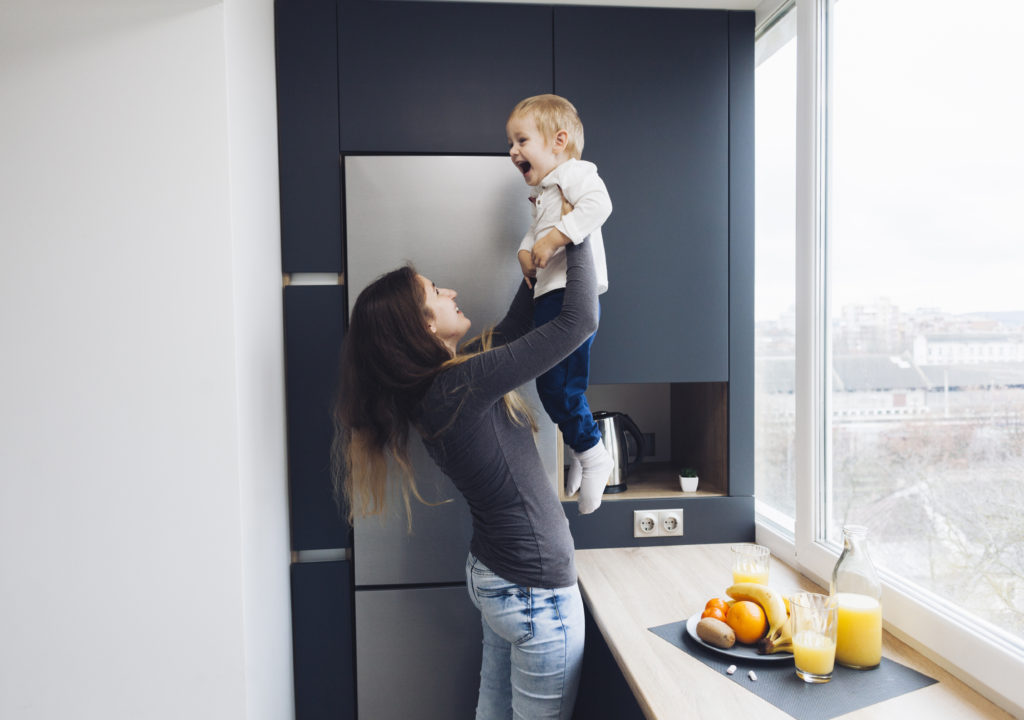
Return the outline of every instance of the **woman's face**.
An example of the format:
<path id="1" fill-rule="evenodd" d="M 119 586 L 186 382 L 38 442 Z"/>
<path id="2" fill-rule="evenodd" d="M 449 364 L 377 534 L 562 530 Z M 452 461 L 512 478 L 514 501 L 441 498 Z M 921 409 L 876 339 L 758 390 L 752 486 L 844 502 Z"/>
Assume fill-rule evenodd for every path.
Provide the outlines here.
<path id="1" fill-rule="evenodd" d="M 427 321 L 428 327 L 454 354 L 459 341 L 469 330 L 472 321 L 459 310 L 455 300 L 457 294 L 454 290 L 436 287 L 432 281 L 419 274 L 419 279 L 424 288 L 426 306 L 431 316 Z"/>

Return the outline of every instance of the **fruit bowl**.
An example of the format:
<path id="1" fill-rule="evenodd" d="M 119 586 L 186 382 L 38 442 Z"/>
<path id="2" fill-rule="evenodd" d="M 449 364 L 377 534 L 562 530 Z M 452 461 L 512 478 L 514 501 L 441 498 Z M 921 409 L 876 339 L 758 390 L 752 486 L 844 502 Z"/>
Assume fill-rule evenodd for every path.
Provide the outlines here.
<path id="1" fill-rule="evenodd" d="M 686 633 L 698 644 L 717 653 L 731 657 L 745 660 L 772 661 L 793 661 L 793 654 L 786 652 L 781 652 L 770 654 L 759 654 L 754 645 L 747 645 L 737 644 L 728 649 L 720 648 L 705 642 L 698 637 L 696 627 L 701 618 L 702 612 L 698 612 L 688 618 L 686 624 Z"/>

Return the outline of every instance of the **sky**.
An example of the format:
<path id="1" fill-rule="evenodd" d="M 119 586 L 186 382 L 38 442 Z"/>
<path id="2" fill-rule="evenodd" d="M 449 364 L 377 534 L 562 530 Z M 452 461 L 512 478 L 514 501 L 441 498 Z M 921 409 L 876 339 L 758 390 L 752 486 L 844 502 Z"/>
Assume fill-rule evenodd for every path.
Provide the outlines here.
<path id="1" fill-rule="evenodd" d="M 925 6 L 905 0 L 841 0 L 834 8 L 834 89 L 831 230 L 833 308 L 886 297 L 907 311 L 924 306 L 955 312 L 1024 310 L 1024 132 L 1024 91 L 1018 77 L 1023 63 L 1016 48 L 1024 18 L 1024 3 L 994 0 L 970 3 L 933 0 Z M 757 320 L 773 319 L 793 304 L 793 266 L 796 42 L 790 42 L 757 69 Z"/>

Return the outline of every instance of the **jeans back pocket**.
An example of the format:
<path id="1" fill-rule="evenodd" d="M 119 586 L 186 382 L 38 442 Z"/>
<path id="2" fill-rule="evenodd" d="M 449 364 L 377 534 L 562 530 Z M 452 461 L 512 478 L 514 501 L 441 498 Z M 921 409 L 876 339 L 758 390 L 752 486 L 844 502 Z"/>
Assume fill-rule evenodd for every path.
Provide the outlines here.
<path id="1" fill-rule="evenodd" d="M 473 557 L 468 565 L 467 580 L 470 585 L 470 592 L 484 619 L 495 633 L 510 643 L 519 644 L 530 640 L 533 636 L 532 593 L 530 588 L 511 583 L 490 570 Z"/>

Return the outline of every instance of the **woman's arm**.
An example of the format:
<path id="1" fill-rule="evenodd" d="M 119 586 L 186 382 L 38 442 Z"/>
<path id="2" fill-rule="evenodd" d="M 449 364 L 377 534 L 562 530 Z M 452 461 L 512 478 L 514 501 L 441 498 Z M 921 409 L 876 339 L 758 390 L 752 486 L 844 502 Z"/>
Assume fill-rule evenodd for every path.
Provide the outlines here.
<path id="1" fill-rule="evenodd" d="M 493 329 L 493 341 L 495 345 L 503 345 L 516 339 L 533 329 L 533 292 L 525 280 L 520 285 L 504 318 Z"/>
<path id="2" fill-rule="evenodd" d="M 561 311 L 555 319 L 526 333 L 512 341 L 476 356 L 451 370 L 464 374 L 464 380 L 474 389 L 469 395 L 470 401 L 490 405 L 506 393 L 534 379 L 548 370 L 573 351 L 597 329 L 598 311 L 596 280 L 590 243 L 566 246 L 567 262 L 567 282 Z"/>
<path id="3" fill-rule="evenodd" d="M 524 280 L 520 285 L 504 318 L 493 328 L 492 347 L 505 344 L 520 337 L 533 328 L 533 295 L 532 286 L 528 280 Z M 563 217 L 574 211 L 573 205 L 562 195 L 562 211 Z M 465 351 L 480 349 L 477 343 L 471 343 L 464 348 Z M 568 242 L 568 238 L 564 237 L 557 242 L 558 247 L 564 247 Z M 532 234 L 528 232 L 526 239 L 532 239 Z"/>
<path id="4" fill-rule="evenodd" d="M 503 319 L 491 329 L 491 346 L 494 347 L 505 344 L 521 336 L 533 328 L 533 292 L 524 280 L 520 285 Z M 461 353 L 470 353 L 482 350 L 481 339 L 478 335 L 459 349 Z"/>

